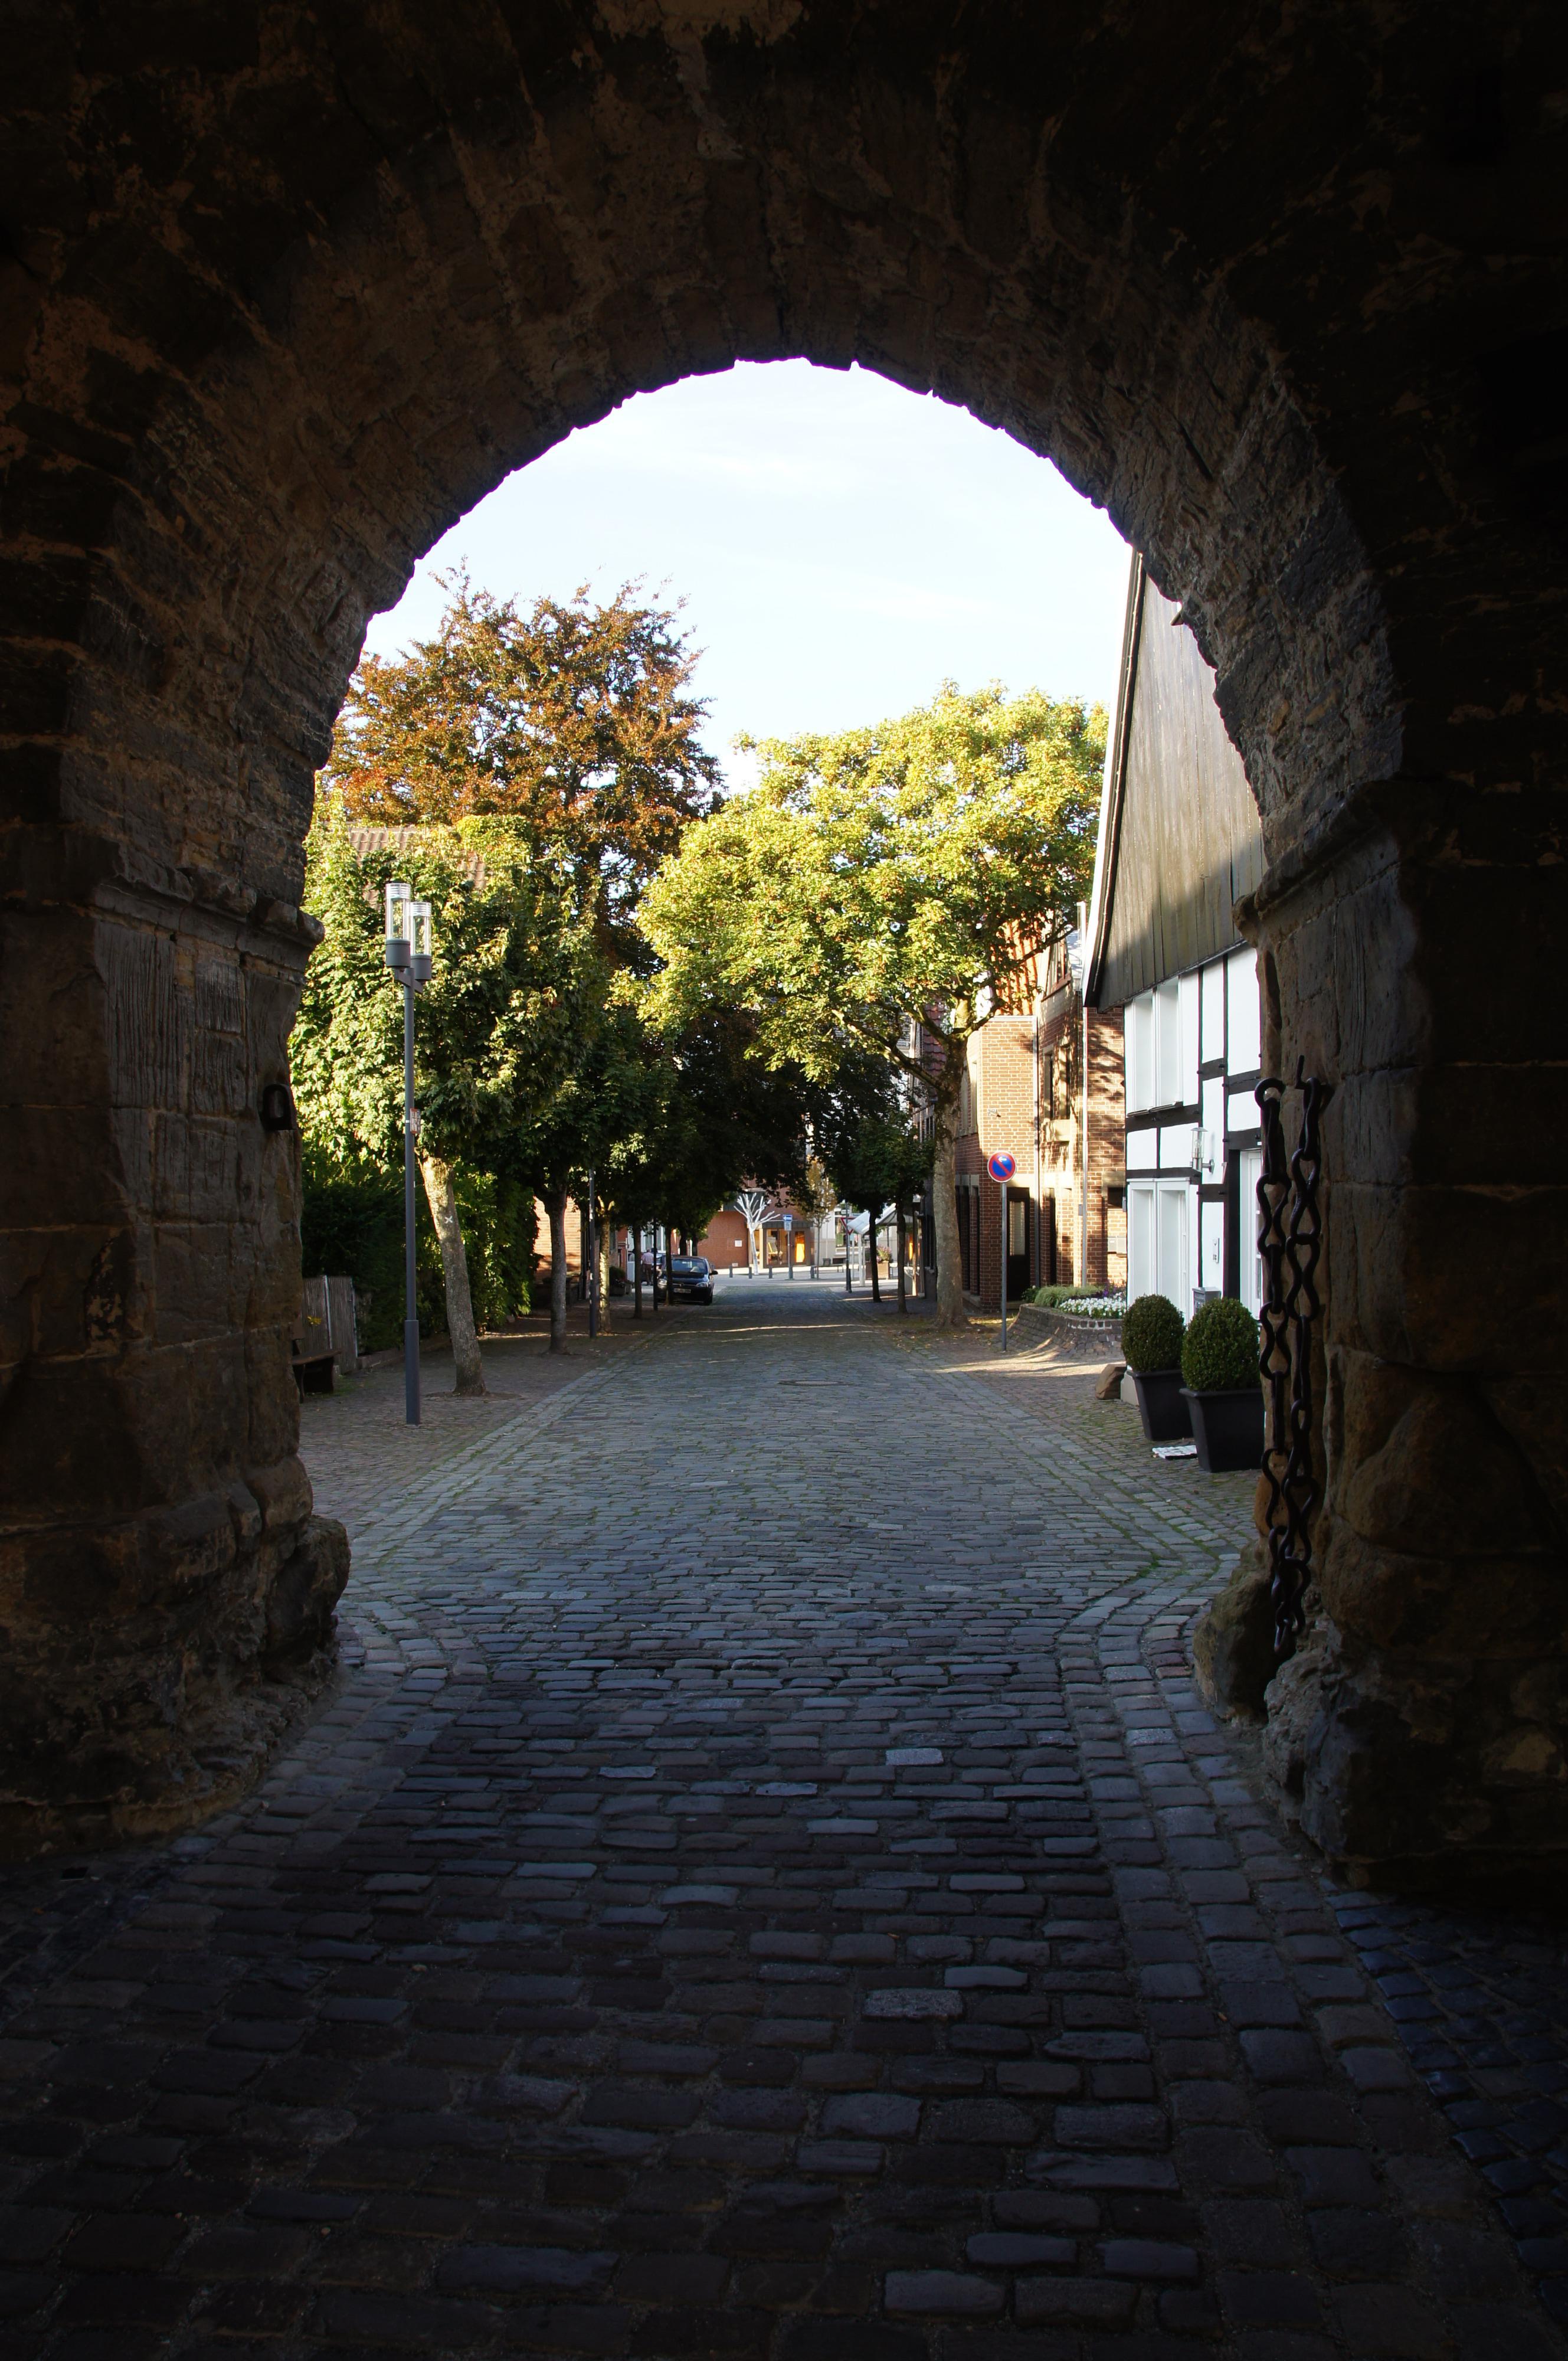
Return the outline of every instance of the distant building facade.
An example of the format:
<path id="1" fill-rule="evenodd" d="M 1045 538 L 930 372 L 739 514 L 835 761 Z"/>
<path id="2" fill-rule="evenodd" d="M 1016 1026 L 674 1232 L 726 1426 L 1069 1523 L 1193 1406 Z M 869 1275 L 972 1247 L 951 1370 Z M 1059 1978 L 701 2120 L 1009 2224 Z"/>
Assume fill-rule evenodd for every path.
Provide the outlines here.
<path id="1" fill-rule="evenodd" d="M 816 1217 L 795 1206 L 788 1194 L 772 1196 L 751 1240 L 744 1214 L 731 1202 L 714 1216 L 695 1249 L 717 1268 L 742 1269 L 751 1266 L 754 1252 L 757 1268 L 771 1269 L 811 1265 L 817 1235 Z M 822 1244 L 825 1259 L 831 1252 L 834 1224 L 825 1216 L 822 1222 Z M 842 1244 L 839 1244 L 838 1259 L 842 1260 Z"/>
<path id="2" fill-rule="evenodd" d="M 1080 996 L 1073 974 L 1076 937 L 1054 941 L 1032 966 L 1017 1009 L 996 1011 L 971 1038 L 959 1093 L 956 1150 L 959 1233 L 965 1293 L 980 1309 L 997 1309 L 1002 1296 L 1003 1191 L 985 1168 L 998 1148 L 1012 1154 L 1017 1169 L 1006 1190 L 1007 1298 L 1013 1303 L 1035 1285 L 1069 1284 L 1095 1289 L 1121 1286 L 1125 1277 L 1121 1185 L 1124 1151 L 1121 1013 L 1091 1011 L 1089 1019 L 1088 1174 L 1084 1172 L 1083 1026 Z"/>
<path id="3" fill-rule="evenodd" d="M 1125 1092 L 1124 1177 L 1128 1295 L 1163 1293 L 1187 1315 L 1207 1294 L 1235 1294 L 1256 1310 L 1261 1301 L 1255 1199 L 1262 1148 L 1255 1088 L 1259 1078 L 1261 1027 L 1255 959 L 1235 925 L 1235 904 L 1256 888 L 1262 873 L 1261 830 L 1251 791 L 1213 697 L 1213 675 L 1177 609 L 1146 578 L 1142 559 L 1135 555 L 1126 612 L 1116 719 L 1103 790 L 1086 983 L 1089 1006 L 1122 1020 Z"/>

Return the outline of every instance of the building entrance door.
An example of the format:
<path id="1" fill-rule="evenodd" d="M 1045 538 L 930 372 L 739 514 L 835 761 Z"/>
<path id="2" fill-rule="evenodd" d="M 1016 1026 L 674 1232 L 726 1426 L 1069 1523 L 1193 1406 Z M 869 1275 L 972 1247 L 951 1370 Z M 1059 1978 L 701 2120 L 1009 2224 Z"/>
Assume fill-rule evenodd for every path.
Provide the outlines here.
<path id="1" fill-rule="evenodd" d="M 1016 1304 L 1032 1284 L 1028 1235 L 1030 1201 L 1027 1190 L 1009 1189 L 1007 1194 L 1006 1292 L 1009 1304 Z"/>

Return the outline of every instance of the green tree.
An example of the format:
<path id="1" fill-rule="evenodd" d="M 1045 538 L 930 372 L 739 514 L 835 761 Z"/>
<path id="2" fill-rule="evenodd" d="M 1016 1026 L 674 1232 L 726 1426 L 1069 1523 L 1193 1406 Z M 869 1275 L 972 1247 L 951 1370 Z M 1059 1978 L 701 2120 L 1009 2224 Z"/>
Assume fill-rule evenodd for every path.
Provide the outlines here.
<path id="1" fill-rule="evenodd" d="M 648 993 L 652 1020 L 676 1027 L 702 1007 L 732 1006 L 751 1017 L 761 1055 L 825 1081 L 856 1050 L 895 1064 L 931 1095 L 939 1320 L 946 1326 L 964 1322 L 955 1194 L 956 1118 L 969 1039 L 992 1011 L 1027 1003 L 1037 952 L 1068 927 L 1090 881 L 1105 734 L 1104 710 L 1030 692 L 1009 699 L 999 686 L 966 695 L 948 683 L 931 705 L 873 728 L 762 744 L 762 783 L 691 828 L 643 895 L 640 919 L 662 966 Z M 933 1047 L 927 1062 L 916 1027 Z"/>
<path id="2" fill-rule="evenodd" d="M 754 1028 L 734 1010 L 707 1010 L 674 1038 L 650 1042 L 650 1057 L 656 1061 L 658 1096 L 642 1128 L 628 1135 L 621 1150 L 626 1177 L 617 1181 L 620 1204 L 696 1236 L 748 1179 L 779 1191 L 798 1191 L 804 1180 L 809 1094 L 805 1076 L 792 1060 L 772 1065 L 756 1056 Z"/>
<path id="3" fill-rule="evenodd" d="M 647 955 L 633 922 L 640 890 L 691 820 L 712 808 L 717 767 L 697 739 L 707 708 L 688 693 L 696 655 L 678 631 L 678 612 L 644 601 L 630 584 L 599 605 L 582 588 L 567 601 L 541 598 L 528 609 L 496 599 L 457 576 L 437 632 L 395 659 L 367 658 L 354 675 L 324 775 L 330 797 L 347 817 L 382 826 L 504 824 L 557 875 L 571 909 L 589 928 L 600 968 L 577 963 L 569 1056 L 553 1063 L 512 1147 L 531 1158 L 551 1220 L 551 1349 L 565 1349 L 566 1202 L 591 1169 L 597 1184 L 618 1125 L 638 1120 L 645 1055 L 606 1014 L 612 972 Z M 464 1246 L 451 1189 L 443 1245 L 456 1275 Z"/>
<path id="4" fill-rule="evenodd" d="M 932 1170 L 934 1142 L 921 1134 L 916 1111 L 909 1103 L 910 1085 L 894 1066 L 862 1054 L 847 1058 L 814 1105 L 813 1130 L 822 1162 L 840 1198 L 869 1214 L 872 1299 L 881 1301 L 875 1242 L 878 1225 L 887 1205 L 894 1205 L 896 1222 L 898 1303 L 901 1314 L 907 1311 L 905 1235 L 909 1214 Z"/>
<path id="5" fill-rule="evenodd" d="M 458 1198 L 460 1166 L 516 1188 L 579 1058 L 585 1014 L 604 1005 L 606 981 L 589 913 L 581 908 L 572 865 L 536 849 L 514 823 L 496 819 L 422 831 L 400 844 L 359 851 L 341 814 L 329 813 L 311 835 L 306 896 L 326 932 L 310 964 L 291 1046 L 292 1075 L 306 1148 L 337 1166 L 394 1168 L 401 1157 L 403 1074 L 402 994 L 384 966 L 384 884 L 399 875 L 432 904 L 436 948 L 434 977 L 415 1002 L 415 1072 L 421 1172 L 441 1254 L 458 1392 L 484 1390 Z"/>

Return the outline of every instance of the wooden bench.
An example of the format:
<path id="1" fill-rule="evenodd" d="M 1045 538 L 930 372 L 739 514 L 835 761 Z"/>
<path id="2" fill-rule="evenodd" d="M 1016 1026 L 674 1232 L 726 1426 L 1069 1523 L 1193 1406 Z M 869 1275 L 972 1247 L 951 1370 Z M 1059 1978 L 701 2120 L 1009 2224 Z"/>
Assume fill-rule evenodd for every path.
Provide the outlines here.
<path id="1" fill-rule="evenodd" d="M 334 1389 L 336 1369 L 341 1364 L 346 1375 L 358 1368 L 353 1284 L 348 1279 L 320 1277 L 303 1281 L 301 1317 L 291 1335 L 291 1367 L 300 1393 L 331 1393 Z"/>

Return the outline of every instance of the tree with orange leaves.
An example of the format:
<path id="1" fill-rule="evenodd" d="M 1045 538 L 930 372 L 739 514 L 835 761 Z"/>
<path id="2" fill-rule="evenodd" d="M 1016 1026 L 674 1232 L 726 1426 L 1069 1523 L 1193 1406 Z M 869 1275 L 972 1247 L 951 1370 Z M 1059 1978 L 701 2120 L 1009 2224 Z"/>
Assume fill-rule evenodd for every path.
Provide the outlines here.
<path id="1" fill-rule="evenodd" d="M 619 935 L 650 875 L 676 846 L 686 825 L 715 807 L 718 766 L 696 741 L 707 707 L 687 692 L 697 656 L 678 630 L 678 611 L 644 601 L 636 584 L 624 585 L 607 604 L 594 605 L 585 585 L 567 601 L 540 597 L 527 611 L 476 588 L 461 575 L 449 578 L 451 599 L 435 635 L 392 659 L 367 656 L 355 673 L 323 777 L 349 819 L 382 826 L 453 822 L 488 816 L 514 819 L 538 845 L 572 861 L 588 884 L 601 928 Z"/>

